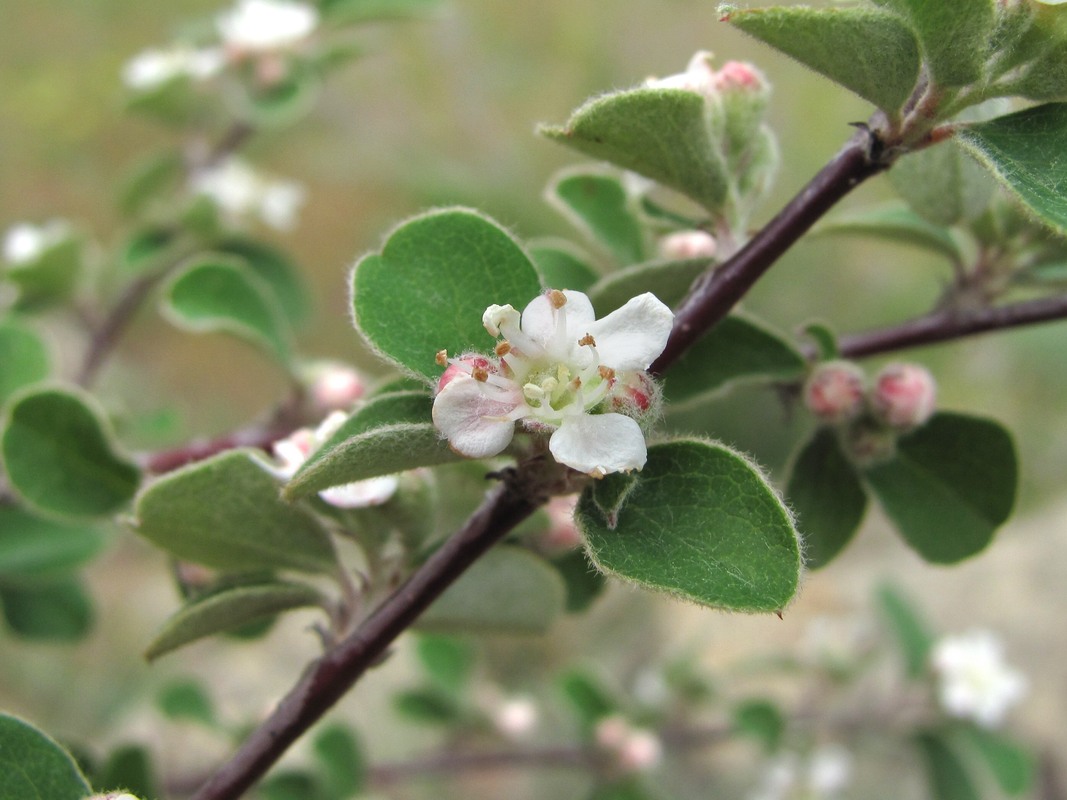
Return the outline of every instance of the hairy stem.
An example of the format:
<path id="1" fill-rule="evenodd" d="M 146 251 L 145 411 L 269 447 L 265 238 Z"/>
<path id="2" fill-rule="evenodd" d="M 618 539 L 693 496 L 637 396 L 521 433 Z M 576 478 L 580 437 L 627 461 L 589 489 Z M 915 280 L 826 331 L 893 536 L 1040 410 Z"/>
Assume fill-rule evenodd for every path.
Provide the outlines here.
<path id="1" fill-rule="evenodd" d="M 969 311 L 941 310 L 897 325 L 842 337 L 838 343 L 841 356 L 847 358 L 859 358 L 986 333 L 1052 321 L 1067 319 L 1067 294 L 1024 302 Z"/>
<path id="2" fill-rule="evenodd" d="M 661 374 L 704 334 L 721 321 L 769 268 L 836 203 L 865 180 L 888 168 L 890 162 L 881 157 L 881 143 L 870 129 L 865 126 L 860 128 L 848 143 L 785 207 L 738 252 L 698 283 L 676 311 L 673 331 L 664 350 L 650 368 L 653 373 Z"/>
<path id="3" fill-rule="evenodd" d="M 288 747 L 341 698 L 366 670 L 380 661 L 390 644 L 480 556 L 545 502 L 547 490 L 542 464 L 528 462 L 505 474 L 503 482 L 494 489 L 461 530 L 452 536 L 348 637 L 308 667 L 303 676 L 265 722 L 243 744 L 234 756 L 197 791 L 192 800 L 234 800 L 255 783 L 280 757 Z"/>

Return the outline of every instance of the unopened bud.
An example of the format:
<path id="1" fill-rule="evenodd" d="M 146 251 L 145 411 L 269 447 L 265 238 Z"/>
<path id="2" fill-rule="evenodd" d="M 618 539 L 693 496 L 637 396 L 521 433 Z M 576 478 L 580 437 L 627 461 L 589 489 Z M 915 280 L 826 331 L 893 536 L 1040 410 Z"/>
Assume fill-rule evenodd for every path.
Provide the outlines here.
<path id="1" fill-rule="evenodd" d="M 691 230 L 671 233 L 661 239 L 659 243 L 659 250 L 662 258 L 679 260 L 703 258 L 711 258 L 716 254 L 717 244 L 715 238 L 705 231 L 701 230 Z"/>
<path id="2" fill-rule="evenodd" d="M 898 363 L 886 366 L 876 377 L 870 396 L 870 404 L 875 415 L 887 425 L 898 431 L 907 431 L 923 425 L 934 413 L 936 406 L 936 381 L 928 370 L 918 364 Z"/>
<path id="3" fill-rule="evenodd" d="M 855 419 L 864 410 L 864 375 L 861 369 L 851 362 L 839 361 L 821 363 L 812 372 L 804 386 L 803 397 L 805 405 L 821 422 L 829 424 L 840 424 Z"/>
<path id="4" fill-rule="evenodd" d="M 581 542 L 581 538 L 574 520 L 574 514 L 578 495 L 554 496 L 545 507 L 549 520 L 549 527 L 540 538 L 540 545 L 551 555 L 566 552 L 578 546 Z"/>
<path id="5" fill-rule="evenodd" d="M 614 384 L 609 392 L 613 410 L 635 418 L 640 422 L 644 419 L 649 419 L 659 412 L 661 401 L 661 389 L 646 372 L 634 371 L 626 373 L 616 374 Z"/>
<path id="6" fill-rule="evenodd" d="M 717 89 L 721 91 L 733 91 L 737 90 L 755 92 L 765 91 L 768 83 L 762 73 L 755 67 L 749 63 L 736 61 L 727 61 L 715 74 L 714 82 Z"/>
<path id="7" fill-rule="evenodd" d="M 310 396 L 319 410 L 324 411 L 347 409 L 364 395 L 365 383 L 357 370 L 343 363 L 326 361 L 311 365 Z"/>

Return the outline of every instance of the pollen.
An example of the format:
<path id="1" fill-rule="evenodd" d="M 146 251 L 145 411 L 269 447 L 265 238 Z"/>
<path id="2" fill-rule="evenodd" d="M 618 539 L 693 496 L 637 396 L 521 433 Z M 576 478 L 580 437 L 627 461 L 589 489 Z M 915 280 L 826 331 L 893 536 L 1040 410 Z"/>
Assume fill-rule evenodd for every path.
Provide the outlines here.
<path id="1" fill-rule="evenodd" d="M 446 366 L 448 362 L 447 350 L 443 349 L 436 353 L 435 357 L 435 361 L 437 365 L 442 366 Z"/>
<path id="2" fill-rule="evenodd" d="M 511 352 L 513 346 L 506 340 L 497 344 L 494 352 L 499 358 Z"/>
<path id="3" fill-rule="evenodd" d="M 471 376 L 476 380 L 483 383 L 487 381 L 489 376 L 489 372 L 485 367 L 479 366 L 475 366 L 472 370 Z"/>
<path id="4" fill-rule="evenodd" d="M 598 367 L 598 373 L 603 380 L 610 381 L 615 380 L 615 369 L 602 365 Z"/>
<path id="5" fill-rule="evenodd" d="M 587 334 L 578 340 L 578 346 L 591 346 L 595 347 L 596 343 L 594 338 L 591 334 Z"/>
<path id="6" fill-rule="evenodd" d="M 548 292 L 548 298 L 553 308 L 558 309 L 562 308 L 567 302 L 566 296 L 562 291 L 553 289 Z"/>

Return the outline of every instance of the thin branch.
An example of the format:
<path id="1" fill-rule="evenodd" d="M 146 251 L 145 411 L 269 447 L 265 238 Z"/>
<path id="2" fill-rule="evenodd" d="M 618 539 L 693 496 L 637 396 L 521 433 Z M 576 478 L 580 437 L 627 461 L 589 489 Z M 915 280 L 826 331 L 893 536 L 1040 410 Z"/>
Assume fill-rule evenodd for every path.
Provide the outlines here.
<path id="1" fill-rule="evenodd" d="M 946 310 L 940 311 L 893 326 L 843 337 L 839 341 L 840 354 L 846 358 L 859 358 L 986 333 L 1052 321 L 1067 319 L 1067 294 L 1052 297 L 965 312 Z"/>
<path id="2" fill-rule="evenodd" d="M 297 738 L 315 723 L 370 667 L 378 663 L 392 643 L 464 571 L 515 526 L 532 514 L 546 499 L 555 465 L 529 461 L 503 474 L 504 481 L 494 489 L 461 530 L 452 536 L 348 637 L 313 663 L 266 721 L 246 741 L 226 764 L 196 792 L 192 800 L 235 800 L 258 780 Z"/>
<path id="3" fill-rule="evenodd" d="M 723 319 L 769 268 L 836 203 L 865 180 L 888 168 L 890 162 L 882 157 L 880 141 L 868 127 L 862 126 L 840 152 L 752 239 L 731 258 L 706 276 L 693 290 L 676 311 L 673 331 L 664 351 L 651 366 L 652 373 L 661 374 L 702 336 Z"/>

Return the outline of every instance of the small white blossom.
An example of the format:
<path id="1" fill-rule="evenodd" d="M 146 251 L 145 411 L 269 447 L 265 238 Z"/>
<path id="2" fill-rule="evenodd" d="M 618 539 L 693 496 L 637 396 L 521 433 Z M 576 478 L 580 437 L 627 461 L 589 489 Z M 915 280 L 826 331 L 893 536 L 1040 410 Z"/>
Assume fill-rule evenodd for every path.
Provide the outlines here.
<path id="1" fill-rule="evenodd" d="M 302 186 L 298 183 L 265 177 L 240 159 L 231 157 L 220 164 L 195 175 L 191 182 L 192 192 L 210 198 L 223 213 L 235 220 L 255 216 L 270 226 L 280 230 L 288 230 L 295 226 L 298 209 L 303 205 L 306 194 Z"/>
<path id="2" fill-rule="evenodd" d="M 644 772 L 655 768 L 661 763 L 663 755 L 662 742 L 653 731 L 643 728 L 635 727 L 621 716 L 616 715 L 603 718 L 594 728 L 594 736 L 597 746 L 613 756 L 617 767 L 625 773 Z"/>
<path id="3" fill-rule="evenodd" d="M 224 65 L 224 58 L 221 50 L 214 48 L 197 49 L 178 45 L 165 49 L 151 49 L 143 51 L 131 59 L 124 65 L 122 73 L 123 82 L 128 88 L 138 91 L 151 91 L 179 77 L 185 77 L 195 80 L 207 80 L 219 73 Z"/>
<path id="4" fill-rule="evenodd" d="M 290 48 L 307 38 L 316 28 L 319 20 L 317 9 L 305 3 L 282 0 L 238 0 L 237 6 L 217 17 L 216 27 L 225 45 L 233 50 L 244 53 L 262 53 Z"/>
<path id="5" fill-rule="evenodd" d="M 808 771 L 808 784 L 812 794 L 817 797 L 828 797 L 836 795 L 843 791 L 851 781 L 853 768 L 852 755 L 846 748 L 838 744 L 828 744 L 820 747 L 811 754 Z"/>
<path id="6" fill-rule="evenodd" d="M 356 369 L 342 362 L 330 360 L 322 360 L 309 363 L 301 371 L 301 376 L 307 387 L 311 399 L 317 408 L 325 412 L 348 409 L 365 394 L 366 387 L 362 376 Z"/>
<path id="7" fill-rule="evenodd" d="M 972 720 L 985 727 L 992 728 L 1000 725 L 1009 709 L 1023 698 L 1027 690 L 1027 682 L 1025 676 L 1005 663 L 1000 641 L 990 631 L 974 630 L 967 633 L 945 637 L 937 642 L 932 652 L 931 663 L 939 678 L 939 700 L 946 712 L 953 716 Z"/>
<path id="8" fill-rule="evenodd" d="M 529 697 L 512 697 L 500 703 L 492 712 L 493 723 L 499 732 L 510 739 L 519 739 L 531 733 L 537 726 L 540 715 L 537 705 Z"/>
<path id="9" fill-rule="evenodd" d="M 308 428 L 299 429 L 286 438 L 275 442 L 272 448 L 274 454 L 280 463 L 271 467 L 271 472 L 283 480 L 290 480 L 309 457 L 337 431 L 348 417 L 342 411 L 332 412 L 314 431 Z M 398 478 L 394 475 L 376 477 L 326 489 L 318 493 L 324 501 L 339 508 L 358 508 L 383 504 L 390 499 L 398 487 Z"/>
<path id="10" fill-rule="evenodd" d="M 672 259 L 684 259 L 711 258 L 716 254 L 717 244 L 715 238 L 707 232 L 702 230 L 690 230 L 688 231 L 678 231 L 664 236 L 659 242 L 659 250 L 662 257 Z"/>
<path id="11" fill-rule="evenodd" d="M 456 452 L 475 459 L 500 454 L 512 440 L 517 421 L 531 431 L 550 432 L 549 448 L 556 461 L 596 477 L 643 467 L 647 456 L 644 434 L 635 418 L 655 406 L 655 386 L 644 371 L 662 351 L 672 328 L 673 312 L 649 292 L 634 298 L 604 318 L 597 321 L 589 298 L 580 292 L 551 290 L 536 297 L 520 314 L 511 305 L 488 307 L 482 322 L 492 336 L 503 336 L 492 358 L 472 354 L 454 358 L 440 380 L 433 408 L 434 423 Z"/>
<path id="12" fill-rule="evenodd" d="M 850 783 L 852 775 L 852 756 L 846 748 L 836 744 L 830 744 L 819 747 L 802 758 L 794 752 L 781 753 L 768 762 L 757 788 L 748 794 L 748 800 L 829 800 L 840 797 L 842 792 Z"/>
<path id="13" fill-rule="evenodd" d="M 39 258 L 46 250 L 65 239 L 71 233 L 68 224 L 61 220 L 53 220 L 40 225 L 28 223 L 18 223 L 9 228 L 4 236 L 3 249 L 4 260 L 13 265 L 29 264 Z"/>

